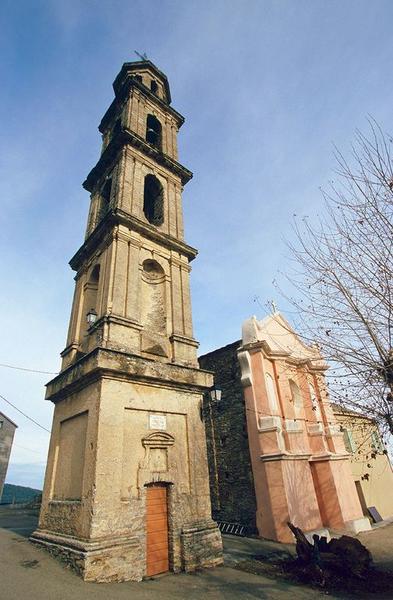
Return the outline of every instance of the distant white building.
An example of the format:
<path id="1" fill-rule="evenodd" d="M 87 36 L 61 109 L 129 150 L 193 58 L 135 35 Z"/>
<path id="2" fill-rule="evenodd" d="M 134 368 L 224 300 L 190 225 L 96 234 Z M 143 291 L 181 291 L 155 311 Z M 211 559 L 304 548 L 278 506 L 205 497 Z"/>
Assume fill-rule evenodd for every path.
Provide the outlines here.
<path id="1" fill-rule="evenodd" d="M 8 467 L 9 460 L 14 436 L 17 426 L 14 422 L 1 412 L 0 413 L 0 502 L 2 497 L 3 489 Z"/>

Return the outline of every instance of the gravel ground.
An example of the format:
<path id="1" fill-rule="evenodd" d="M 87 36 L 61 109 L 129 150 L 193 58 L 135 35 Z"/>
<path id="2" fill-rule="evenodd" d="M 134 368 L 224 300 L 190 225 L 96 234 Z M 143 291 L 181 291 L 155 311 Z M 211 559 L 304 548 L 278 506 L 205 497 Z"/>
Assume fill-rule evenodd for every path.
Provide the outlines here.
<path id="1" fill-rule="evenodd" d="M 20 600 L 24 598 L 31 600 L 105 600 L 212 600 L 284 600 L 314 600 L 325 597 L 324 593 L 290 582 L 240 570 L 234 567 L 240 562 L 255 554 L 260 555 L 272 555 L 286 551 L 282 545 L 258 540 L 226 536 L 224 541 L 226 562 L 231 565 L 208 570 L 202 570 L 194 574 L 170 574 L 149 579 L 139 583 L 129 582 L 118 584 L 101 584 L 85 583 L 71 571 L 65 568 L 42 549 L 36 547 L 27 540 L 28 536 L 36 527 L 37 515 L 28 511 L 4 509 L 0 509 L 0 566 L 1 598 L 9 600 Z M 343 596 L 328 596 L 332 598 L 346 598 Z"/>

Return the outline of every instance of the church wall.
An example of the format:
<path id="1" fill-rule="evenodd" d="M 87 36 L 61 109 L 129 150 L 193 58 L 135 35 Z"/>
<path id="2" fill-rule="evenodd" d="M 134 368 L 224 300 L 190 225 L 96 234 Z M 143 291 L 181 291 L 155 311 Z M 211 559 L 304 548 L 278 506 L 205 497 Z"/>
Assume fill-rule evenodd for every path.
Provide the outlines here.
<path id="1" fill-rule="evenodd" d="M 256 531 L 256 503 L 248 440 L 246 416 L 242 387 L 240 381 L 240 368 L 236 352 L 241 342 L 236 342 L 223 348 L 200 357 L 199 361 L 201 368 L 215 372 L 215 385 L 222 389 L 222 397 L 219 403 L 212 402 L 209 397 L 205 394 L 203 411 L 207 442 L 211 500 L 212 504 L 213 518 L 219 521 L 237 522 L 247 526 L 248 531 L 252 533 Z"/>
<path id="2" fill-rule="evenodd" d="M 380 441 L 376 448 L 373 434 L 377 436 L 376 440 L 381 440 L 377 426 L 371 419 L 343 411 L 340 406 L 334 411 L 337 421 L 351 436 L 353 446 L 349 449 L 351 477 L 361 489 L 367 507 L 374 506 L 385 520 L 393 516 L 393 495 L 386 490 L 393 490 L 393 472 L 389 457 L 384 446 Z"/>
<path id="3" fill-rule="evenodd" d="M 258 322 L 253 318 L 245 322 L 243 329 L 243 343 L 237 342 L 200 357 L 200 365 L 215 372 L 215 385 L 223 389 L 221 403 L 212 403 L 205 398 L 204 407 L 209 461 L 210 489 L 214 516 L 219 520 L 234 522 L 239 521 L 250 527 L 256 527 L 260 536 L 284 542 L 291 542 L 293 538 L 287 524 L 288 520 L 306 532 L 318 531 L 326 527 L 357 531 L 369 528 L 369 522 L 363 518 L 358 498 L 350 474 L 347 454 L 327 396 L 323 373 L 326 367 L 316 350 L 304 347 L 287 323 L 277 314 Z M 230 451 L 222 448 L 222 435 L 229 433 L 231 446 Z M 249 471 L 248 487 L 241 485 Z M 246 440 L 246 447 L 242 447 L 242 438 Z"/>

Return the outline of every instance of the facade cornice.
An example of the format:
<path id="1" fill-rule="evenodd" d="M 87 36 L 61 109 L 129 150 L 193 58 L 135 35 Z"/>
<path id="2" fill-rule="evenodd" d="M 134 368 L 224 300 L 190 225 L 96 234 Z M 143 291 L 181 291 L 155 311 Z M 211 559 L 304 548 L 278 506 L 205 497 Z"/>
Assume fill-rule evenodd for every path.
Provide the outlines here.
<path id="1" fill-rule="evenodd" d="M 338 403 L 330 402 L 333 412 L 336 417 L 344 417 L 350 419 L 354 419 L 365 420 L 371 423 L 376 425 L 376 421 L 375 418 L 366 415 L 344 407 L 337 404 Z"/>
<path id="2" fill-rule="evenodd" d="M 197 256 L 198 251 L 194 248 L 179 240 L 167 234 L 160 232 L 153 226 L 117 208 L 110 210 L 101 222 L 90 235 L 72 258 L 69 263 L 73 270 L 78 271 L 84 263 L 89 259 L 99 246 L 104 245 L 113 234 L 113 227 L 117 225 L 122 224 L 128 227 L 132 230 L 141 234 L 146 238 L 159 244 L 171 250 L 173 250 L 185 256 L 191 261 Z"/>
<path id="3" fill-rule="evenodd" d="M 290 453 L 285 451 L 281 452 L 265 454 L 260 455 L 260 459 L 262 462 L 281 461 L 294 461 L 303 460 L 310 461 L 311 453 Z"/>
<path id="4" fill-rule="evenodd" d="M 284 350 L 280 351 L 272 350 L 270 346 L 267 341 L 263 340 L 262 341 L 258 341 L 245 344 L 239 348 L 239 351 L 247 350 L 251 353 L 255 351 L 262 350 L 267 356 L 277 358 L 286 358 L 290 356 L 290 353 Z"/>
<path id="5" fill-rule="evenodd" d="M 140 136 L 128 129 L 124 128 L 121 132 L 115 135 L 103 152 L 94 168 L 89 173 L 86 179 L 83 183 L 83 187 L 91 193 L 95 191 L 97 184 L 116 162 L 118 158 L 119 153 L 125 146 L 129 145 L 141 151 L 147 156 L 151 158 L 158 164 L 180 178 L 183 186 L 193 177 L 192 172 L 178 162 L 174 160 L 147 142 Z"/>
<path id="6" fill-rule="evenodd" d="M 258 351 L 262 351 L 265 357 L 271 359 L 281 359 L 289 365 L 300 367 L 306 367 L 311 372 L 325 372 L 329 367 L 322 359 L 302 358 L 298 358 L 294 356 L 289 352 L 285 350 L 273 350 L 266 340 L 262 340 L 242 345 L 238 350 L 238 352 L 247 351 L 251 353 L 251 354 Z"/>
<path id="7" fill-rule="evenodd" d="M 318 462 L 335 461 L 348 460 L 349 453 L 340 453 L 335 454 L 330 452 L 326 452 L 324 453 L 314 455 L 310 458 L 310 462 L 314 463 Z"/>

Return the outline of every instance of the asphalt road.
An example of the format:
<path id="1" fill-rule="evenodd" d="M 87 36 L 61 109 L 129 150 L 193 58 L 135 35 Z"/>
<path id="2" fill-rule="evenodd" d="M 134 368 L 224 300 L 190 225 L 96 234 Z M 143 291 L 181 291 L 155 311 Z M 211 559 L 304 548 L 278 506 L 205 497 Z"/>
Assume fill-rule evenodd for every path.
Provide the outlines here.
<path id="1" fill-rule="evenodd" d="M 202 570 L 194 574 L 169 574 L 149 579 L 139 583 L 132 582 L 104 584 L 86 583 L 43 550 L 28 542 L 28 535 L 35 529 L 37 517 L 33 512 L 0 508 L 0 596 L 2 600 L 108 600 L 206 600 L 268 600 L 310 600 L 327 596 L 314 590 L 286 582 L 248 573 L 232 568 L 237 562 L 255 554 L 268 556 L 275 552 L 286 552 L 286 548 L 270 542 L 225 536 L 224 544 L 227 566 L 211 569 Z M 333 599 L 339 596 L 328 596 Z"/>

